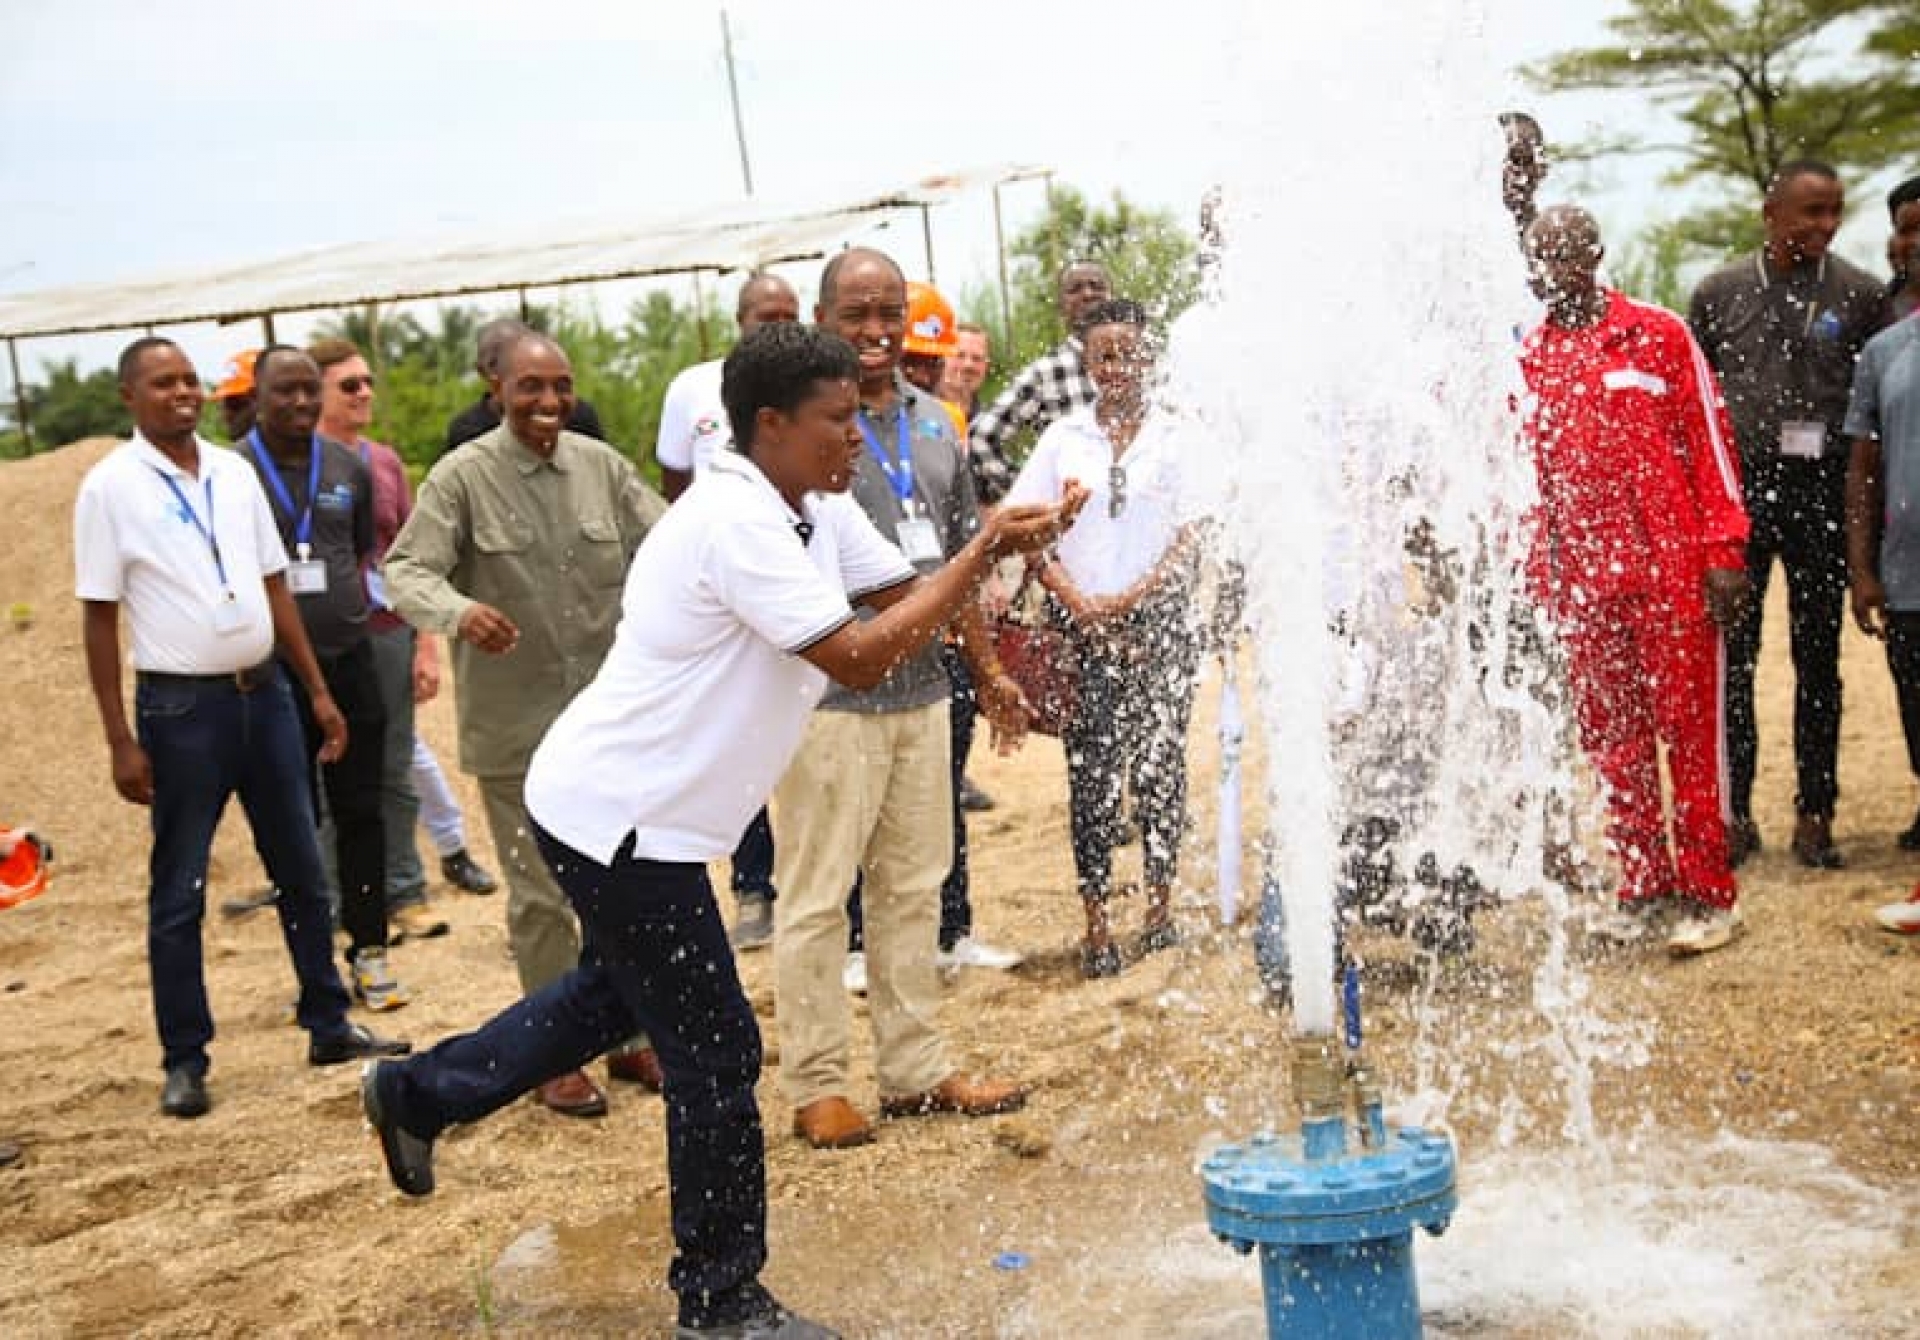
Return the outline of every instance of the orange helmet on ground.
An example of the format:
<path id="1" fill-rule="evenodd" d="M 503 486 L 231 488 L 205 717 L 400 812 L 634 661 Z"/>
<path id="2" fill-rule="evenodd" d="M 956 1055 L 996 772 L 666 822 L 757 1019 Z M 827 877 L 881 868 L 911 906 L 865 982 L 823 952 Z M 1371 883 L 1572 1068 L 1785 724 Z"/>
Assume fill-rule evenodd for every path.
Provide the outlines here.
<path id="1" fill-rule="evenodd" d="M 931 286 L 911 280 L 907 286 L 908 306 L 907 327 L 903 345 L 904 353 L 944 358 L 957 348 L 954 313 L 950 304 Z"/>
<path id="2" fill-rule="evenodd" d="M 251 349 L 238 353 L 223 366 L 221 380 L 213 389 L 212 396 L 216 400 L 251 394 L 255 390 L 254 367 L 259 350 Z"/>
<path id="3" fill-rule="evenodd" d="M 0 832 L 9 840 L 10 851 L 0 861 L 0 908 L 9 908 L 37 896 L 46 890 L 48 882 L 48 871 L 53 855 L 51 846 L 29 830 L 0 828 Z"/>

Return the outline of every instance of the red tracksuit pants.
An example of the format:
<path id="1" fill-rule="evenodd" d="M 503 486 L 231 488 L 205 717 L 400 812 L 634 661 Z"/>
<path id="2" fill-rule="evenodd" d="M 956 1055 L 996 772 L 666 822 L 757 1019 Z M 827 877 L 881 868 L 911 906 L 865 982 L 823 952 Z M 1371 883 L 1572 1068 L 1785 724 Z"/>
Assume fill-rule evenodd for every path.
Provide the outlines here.
<path id="1" fill-rule="evenodd" d="M 1728 859 L 1724 802 L 1727 775 L 1723 723 L 1724 654 L 1720 632 L 1708 619 L 1698 598 L 1679 603 L 1661 592 L 1621 596 L 1586 608 L 1563 622 L 1577 720 L 1583 747 L 1608 790 L 1610 842 L 1622 866 L 1622 901 L 1677 894 L 1716 907 L 1731 907 L 1737 895 Z M 1672 842 L 1668 841 L 1656 743 L 1665 744 L 1673 799 Z"/>

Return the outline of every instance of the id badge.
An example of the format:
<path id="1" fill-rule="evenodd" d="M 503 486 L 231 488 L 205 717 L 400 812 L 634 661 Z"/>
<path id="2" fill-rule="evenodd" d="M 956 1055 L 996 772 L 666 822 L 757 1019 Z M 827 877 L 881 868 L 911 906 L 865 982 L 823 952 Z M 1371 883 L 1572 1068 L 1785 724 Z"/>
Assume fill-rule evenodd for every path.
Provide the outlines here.
<path id="1" fill-rule="evenodd" d="M 223 589 L 216 598 L 210 621 L 215 632 L 222 635 L 230 635 L 246 631 L 248 622 L 234 592 L 229 589 Z"/>
<path id="2" fill-rule="evenodd" d="M 325 562 L 318 560 L 296 560 L 288 565 L 288 587 L 295 595 L 311 595 L 324 594 L 329 589 Z"/>
<path id="3" fill-rule="evenodd" d="M 390 604 L 386 595 L 383 576 L 378 569 L 368 567 L 365 571 L 365 590 L 371 608 L 376 611 L 391 609 Z"/>
<path id="4" fill-rule="evenodd" d="M 933 523 L 926 517 L 914 517 L 899 521 L 896 531 L 897 542 L 908 561 L 916 565 L 924 563 L 941 564 L 945 556 Z"/>
<path id="5" fill-rule="evenodd" d="M 1825 424 L 1819 422 L 1787 421 L 1780 425 L 1780 453 L 1783 457 L 1816 460 L 1823 456 L 1826 434 Z"/>

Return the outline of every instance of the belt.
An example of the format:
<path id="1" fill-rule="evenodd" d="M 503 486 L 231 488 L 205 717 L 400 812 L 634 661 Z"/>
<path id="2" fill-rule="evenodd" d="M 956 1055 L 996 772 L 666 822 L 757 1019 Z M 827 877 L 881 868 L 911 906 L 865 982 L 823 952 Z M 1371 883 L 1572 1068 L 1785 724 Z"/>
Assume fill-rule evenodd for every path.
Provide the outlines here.
<path id="1" fill-rule="evenodd" d="M 277 661 L 270 659 L 255 666 L 220 674 L 185 674 L 142 670 L 136 672 L 137 682 L 150 685 L 228 686 L 243 694 L 251 692 L 272 682 L 277 669 Z"/>

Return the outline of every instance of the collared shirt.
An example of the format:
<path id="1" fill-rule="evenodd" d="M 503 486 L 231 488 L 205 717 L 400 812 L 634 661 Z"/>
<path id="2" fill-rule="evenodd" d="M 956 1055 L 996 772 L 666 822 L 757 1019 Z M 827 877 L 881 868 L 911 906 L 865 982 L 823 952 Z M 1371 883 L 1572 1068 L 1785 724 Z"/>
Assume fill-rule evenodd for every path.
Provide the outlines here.
<path id="1" fill-rule="evenodd" d="M 295 595 L 296 605 L 315 655 L 324 659 L 340 656 L 366 639 L 369 608 L 361 570 L 374 551 L 373 509 L 371 471 L 357 453 L 335 441 L 315 436 L 312 449 L 321 452 L 317 491 L 308 498 L 308 464 L 282 465 L 269 455 L 265 467 L 249 448 L 245 455 L 255 470 L 290 559 L 294 556 L 299 518 L 311 509 L 309 538 L 312 558 L 326 566 L 326 590 Z M 266 473 L 270 468 L 278 477 L 283 492 L 275 490 Z"/>
<path id="2" fill-rule="evenodd" d="M 671 381 L 663 401 L 655 451 L 656 459 L 661 466 L 700 476 L 718 453 L 728 447 L 733 439 L 721 397 L 723 358 L 685 368 Z"/>
<path id="3" fill-rule="evenodd" d="M 461 765 L 473 775 L 496 776 L 522 773 L 547 726 L 593 676 L 612 641 L 627 564 L 666 507 L 623 456 L 601 442 L 563 431 L 550 459 L 523 446 L 505 424 L 441 459 L 422 483 L 411 516 L 395 541 L 382 570 L 394 610 L 421 631 L 453 637 Z M 462 617 L 476 601 L 501 611 L 519 630 L 518 644 L 506 654 L 487 654 L 456 637 Z"/>
<path id="4" fill-rule="evenodd" d="M 1002 498 L 1012 477 L 1008 451 L 1022 432 L 1039 433 L 1073 410 L 1094 405 L 1098 393 L 1084 369 L 1082 341 L 1073 336 L 1056 349 L 1029 364 L 971 424 L 968 445 L 979 494 L 983 502 L 992 503 Z"/>
<path id="5" fill-rule="evenodd" d="M 949 559 L 970 540 L 978 526 L 978 507 L 969 471 L 962 464 L 951 422 L 942 402 L 895 377 L 896 405 L 904 409 L 908 446 L 912 459 L 913 514 L 931 520 L 944 557 Z M 951 683 L 936 645 L 929 644 L 898 665 L 874 688 L 860 693 L 834 684 L 828 690 L 821 709 L 873 713 L 895 712 L 931 706 L 950 697 Z M 900 524 L 906 517 L 906 507 L 869 446 L 861 453 L 849 494 L 883 537 L 897 545 Z M 899 418 L 892 411 L 872 417 L 860 410 L 866 430 L 891 460 L 897 445 Z M 921 572 L 937 571 L 943 560 L 921 563 Z"/>
<path id="6" fill-rule="evenodd" d="M 250 465 L 232 453 L 197 438 L 199 475 L 190 475 L 137 433 L 89 469 L 76 500 L 74 518 L 76 592 L 80 600 L 121 603 L 128 614 L 132 663 L 136 669 L 179 674 L 222 674 L 259 665 L 272 653 L 274 637 L 263 578 L 285 571 L 286 557 L 275 523 Z M 230 589 L 233 599 L 232 632 L 219 632 L 216 616 Z M 219 564 L 210 541 L 203 525 L 218 544 Z"/>
<path id="7" fill-rule="evenodd" d="M 1888 608 L 1901 612 L 1920 611 L 1920 316 L 1909 316 L 1870 340 L 1858 360 L 1845 430 L 1849 438 L 1874 438 L 1880 443 L 1885 502 L 1879 572 L 1886 591 Z"/>
<path id="8" fill-rule="evenodd" d="M 1182 468 L 1172 420 L 1162 414 L 1152 414 L 1117 461 L 1111 440 L 1088 406 L 1055 421 L 1042 435 L 1006 497 L 1008 505 L 1057 502 L 1069 479 L 1085 484 L 1090 496 L 1083 510 L 1056 544 L 1057 557 L 1076 587 L 1087 596 L 1114 596 L 1127 590 L 1154 568 L 1179 534 L 1182 497 Z"/>
<path id="9" fill-rule="evenodd" d="M 846 496 L 808 495 L 797 515 L 749 458 L 724 452 L 654 528 L 627 575 L 617 636 L 598 674 L 561 714 L 534 756 L 526 787 L 527 811 L 547 831 L 591 858 L 607 864 L 630 832 L 639 858 L 681 862 L 709 861 L 733 850 L 749 819 L 765 801 L 796 750 L 827 677 L 799 655 L 852 620 L 851 600 L 912 578 L 912 569 Z"/>
<path id="10" fill-rule="evenodd" d="M 1771 476 L 1756 467 L 1780 465 L 1783 424 L 1805 422 L 1825 425 L 1824 454 L 1843 458 L 1846 448 L 1841 436 L 1855 357 L 1884 322 L 1883 286 L 1866 273 L 1833 255 L 1777 275 L 1758 252 L 1710 273 L 1693 292 L 1687 322 L 1720 382 L 1738 443 L 1750 495 L 1771 486 Z"/>

